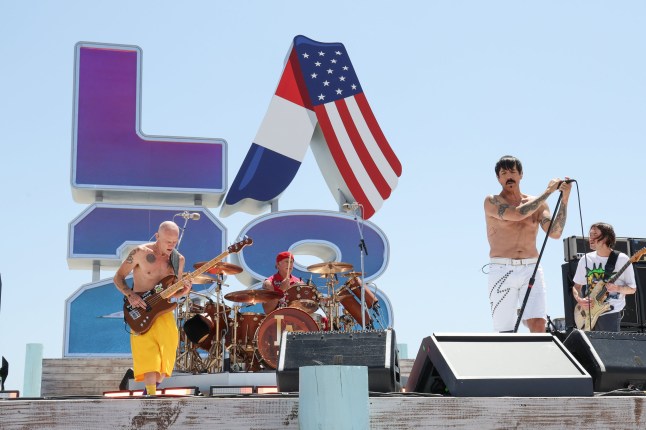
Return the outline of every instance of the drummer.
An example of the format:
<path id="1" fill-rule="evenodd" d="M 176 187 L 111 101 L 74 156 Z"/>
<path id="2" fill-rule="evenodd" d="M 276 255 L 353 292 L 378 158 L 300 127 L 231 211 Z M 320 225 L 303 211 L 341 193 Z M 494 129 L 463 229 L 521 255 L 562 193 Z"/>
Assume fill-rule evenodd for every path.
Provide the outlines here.
<path id="1" fill-rule="evenodd" d="M 294 258 L 293 254 L 287 251 L 277 253 L 276 260 L 276 265 L 277 273 L 276 273 L 268 278 L 263 282 L 263 288 L 272 291 L 283 293 L 292 285 L 300 283 L 300 279 L 292 274 L 294 263 Z M 281 300 L 284 301 L 284 297 L 280 299 L 276 299 L 263 303 L 263 308 L 266 314 L 267 314 L 279 307 Z"/>

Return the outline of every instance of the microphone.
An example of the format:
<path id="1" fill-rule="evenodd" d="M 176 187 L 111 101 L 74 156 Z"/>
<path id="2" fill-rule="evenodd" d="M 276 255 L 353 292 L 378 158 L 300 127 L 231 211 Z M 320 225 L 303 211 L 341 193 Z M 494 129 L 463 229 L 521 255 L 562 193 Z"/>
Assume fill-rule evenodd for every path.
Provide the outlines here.
<path id="1" fill-rule="evenodd" d="M 357 202 L 352 202 L 354 203 L 344 203 L 342 206 L 343 210 L 347 212 L 350 211 L 354 211 L 358 209 L 362 205 Z"/>
<path id="2" fill-rule="evenodd" d="M 191 213 L 187 212 L 189 211 L 184 211 L 184 212 L 174 215 L 176 216 L 180 216 L 187 220 L 191 219 L 192 220 L 199 220 L 201 216 L 201 214 L 197 212 Z"/>

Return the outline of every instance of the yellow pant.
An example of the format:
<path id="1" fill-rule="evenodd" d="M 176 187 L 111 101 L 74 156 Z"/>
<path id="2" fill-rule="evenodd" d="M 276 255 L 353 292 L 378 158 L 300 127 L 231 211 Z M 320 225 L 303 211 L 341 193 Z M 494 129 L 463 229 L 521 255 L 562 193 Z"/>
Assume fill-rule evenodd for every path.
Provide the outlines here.
<path id="1" fill-rule="evenodd" d="M 166 312 L 158 317 L 149 330 L 145 333 L 140 335 L 132 334 L 130 335 L 134 372 L 136 381 L 143 381 L 144 373 L 155 372 L 171 376 L 174 366 L 176 358 L 176 352 L 179 340 L 177 327 L 173 312 Z"/>

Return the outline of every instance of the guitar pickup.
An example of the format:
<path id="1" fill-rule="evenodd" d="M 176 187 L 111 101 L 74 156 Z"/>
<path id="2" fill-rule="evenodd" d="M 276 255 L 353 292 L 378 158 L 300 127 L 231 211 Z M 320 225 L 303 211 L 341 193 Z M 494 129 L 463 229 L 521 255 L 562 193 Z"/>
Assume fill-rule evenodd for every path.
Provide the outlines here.
<path id="1" fill-rule="evenodd" d="M 134 320 L 135 320 L 141 317 L 141 314 L 138 309 L 134 308 L 136 309 L 132 309 L 129 313 L 130 317 Z"/>

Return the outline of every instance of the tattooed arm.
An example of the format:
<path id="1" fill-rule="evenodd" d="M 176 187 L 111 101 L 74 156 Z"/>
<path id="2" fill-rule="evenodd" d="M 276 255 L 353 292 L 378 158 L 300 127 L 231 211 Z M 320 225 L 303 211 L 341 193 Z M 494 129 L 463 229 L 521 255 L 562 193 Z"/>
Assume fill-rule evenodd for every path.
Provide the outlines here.
<path id="1" fill-rule="evenodd" d="M 557 189 L 561 180 L 557 178 L 551 180 L 545 192 L 539 196 L 532 199 L 516 207 L 505 202 L 501 197 L 496 195 L 488 196 L 485 200 L 484 204 L 485 214 L 498 219 L 510 221 L 520 221 L 530 216 L 540 209 L 551 193 Z"/>
<path id="2" fill-rule="evenodd" d="M 142 248 L 138 246 L 137 248 L 133 249 L 122 263 L 115 275 L 113 281 L 116 287 L 127 299 L 131 306 L 136 307 L 136 306 L 145 308 L 146 304 L 140 296 L 134 293 L 132 289 L 128 286 L 125 280 L 128 275 L 134 270 L 138 263 L 138 259 L 142 254 Z"/>
<path id="3" fill-rule="evenodd" d="M 567 205 L 571 188 L 571 184 L 562 183 L 559 188 L 563 193 L 560 207 L 553 221 L 548 207 L 543 212 L 540 224 L 544 231 L 547 232 L 551 222 L 553 222 L 550 232 L 549 237 L 555 239 L 559 239 L 563 232 L 567 217 Z"/>

